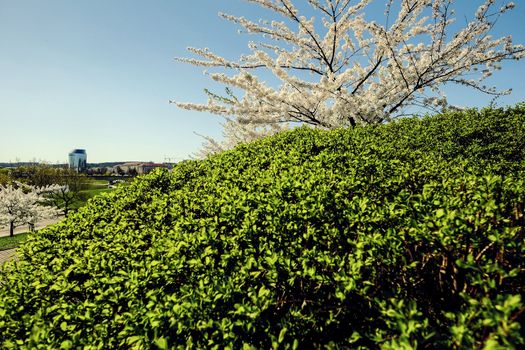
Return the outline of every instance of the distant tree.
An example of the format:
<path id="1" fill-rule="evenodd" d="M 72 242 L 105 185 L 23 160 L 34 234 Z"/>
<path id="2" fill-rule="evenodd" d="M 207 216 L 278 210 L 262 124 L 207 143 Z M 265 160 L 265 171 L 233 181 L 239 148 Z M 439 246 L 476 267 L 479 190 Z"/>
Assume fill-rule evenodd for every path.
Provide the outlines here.
<path id="1" fill-rule="evenodd" d="M 67 217 L 71 209 L 72 204 L 76 201 L 84 198 L 82 192 L 87 186 L 87 177 L 83 174 L 79 173 L 72 169 L 59 169 L 54 179 L 54 190 L 48 193 L 47 195 L 50 201 L 58 208 L 62 210 L 63 214 Z"/>
<path id="2" fill-rule="evenodd" d="M 46 193 L 48 198 L 57 208 L 62 210 L 65 216 L 67 216 L 73 203 L 78 200 L 83 200 L 83 195 L 82 191 L 86 188 L 88 180 L 87 176 L 72 169 L 63 167 L 55 167 L 45 164 L 39 164 L 23 167 L 18 167 L 15 172 L 15 177 L 18 181 L 22 181 L 28 184 L 39 188 L 56 185 L 53 191 Z"/>
<path id="3" fill-rule="evenodd" d="M 12 177 L 17 181 L 26 183 L 33 186 L 40 187 L 48 186 L 56 183 L 57 176 L 62 169 L 53 167 L 47 164 L 42 163 L 40 164 L 36 164 L 21 166 L 17 167 L 12 173 Z"/>
<path id="4" fill-rule="evenodd" d="M 193 65 L 221 69 L 210 75 L 212 79 L 226 86 L 226 95 L 222 96 L 206 90 L 208 102 L 204 104 L 174 102 L 181 108 L 209 112 L 226 117 L 224 127 L 225 143 L 220 143 L 208 138 L 208 151 L 218 151 L 232 146 L 241 141 L 246 141 L 277 132 L 297 123 L 322 128 L 352 127 L 359 124 L 380 123 L 405 113 L 408 108 L 421 107 L 436 111 L 449 105 L 441 89 L 445 83 L 457 84 L 496 96 L 508 93 L 484 85 L 483 81 L 499 68 L 503 60 L 524 58 L 525 47 L 521 45 L 514 45 L 510 36 L 495 39 L 489 34 L 502 14 L 515 6 L 512 2 L 485 0 L 471 19 L 466 19 L 463 26 L 455 22 L 454 0 L 383 0 L 385 12 L 383 22 L 369 20 L 366 12 L 373 0 L 311 0 L 303 1 L 281 0 L 246 0 L 274 12 L 278 18 L 271 21 L 252 21 L 244 17 L 220 14 L 225 19 L 241 26 L 244 32 L 264 36 L 262 42 L 249 42 L 250 54 L 241 56 L 239 60 L 229 60 L 206 49 L 188 48 L 198 58 L 176 58 Z M 319 16 L 320 22 L 302 15 L 298 6 L 308 3 Z M 254 75 L 256 70 L 265 70 L 280 82 L 275 87 L 265 82 L 269 77 Z M 224 70 L 233 70 L 236 74 L 228 75 Z"/>
<path id="5" fill-rule="evenodd" d="M 9 173 L 9 170 L 7 169 L 0 168 L 0 186 L 5 185 L 6 185 L 11 182 L 12 182 L 13 179 L 11 177 Z"/>
<path id="6" fill-rule="evenodd" d="M 50 165 L 44 164 L 34 165 L 28 168 L 28 176 L 27 180 L 31 185 L 39 187 L 52 185 L 57 183 L 57 178 L 63 169 L 51 167 Z"/>
<path id="7" fill-rule="evenodd" d="M 25 185 L 17 182 L 15 185 L 11 184 L 0 186 L 0 225 L 9 224 L 10 236 L 14 236 L 14 228 L 22 224 L 29 224 L 32 228 L 38 220 L 55 216 L 58 212 L 54 207 L 46 205 L 48 200 L 43 194 L 54 191 L 51 187 L 41 188 Z"/>
<path id="8" fill-rule="evenodd" d="M 115 166 L 114 168 L 114 172 L 118 175 L 121 176 L 125 175 L 125 171 L 119 166 Z"/>

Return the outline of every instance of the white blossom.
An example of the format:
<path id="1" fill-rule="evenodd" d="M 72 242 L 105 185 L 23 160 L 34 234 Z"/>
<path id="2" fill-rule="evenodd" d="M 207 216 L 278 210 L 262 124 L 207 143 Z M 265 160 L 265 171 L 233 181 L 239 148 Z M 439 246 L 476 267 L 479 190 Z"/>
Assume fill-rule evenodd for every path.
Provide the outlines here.
<path id="1" fill-rule="evenodd" d="M 208 49 L 188 48 L 197 58 L 176 58 L 180 61 L 208 68 L 220 68 L 219 72 L 209 73 L 210 78 L 228 87 L 229 98 L 210 93 L 207 104 L 174 102 L 181 108 L 210 112 L 225 117 L 224 132 L 226 140 L 222 144 L 207 138 L 210 152 L 230 148 L 239 142 L 248 141 L 280 131 L 298 123 L 324 128 L 333 128 L 383 122 L 402 114 L 410 107 L 423 107 L 431 109 L 448 106 L 440 88 L 444 83 L 454 83 L 476 89 L 487 94 L 500 95 L 508 92 L 485 87 L 482 81 L 501 68 L 499 63 L 504 60 L 524 58 L 525 46 L 513 44 L 510 36 L 494 39 L 488 34 L 500 15 L 514 7 L 512 2 L 496 6 L 494 0 L 486 0 L 460 30 L 451 32 L 454 21 L 454 0 L 417 0 L 403 1 L 385 0 L 385 18 L 383 22 L 366 20 L 365 12 L 372 0 L 351 1 L 347 0 L 307 0 L 308 4 L 318 13 L 318 19 L 303 16 L 292 0 L 246 0 L 273 11 L 279 19 L 252 21 L 244 17 L 220 14 L 225 19 L 241 26 L 245 33 L 264 36 L 263 42 L 249 42 L 250 53 L 237 60 L 229 60 L 213 53 Z M 281 83 L 271 87 L 257 75 L 258 70 L 267 70 Z M 231 70 L 233 74 L 227 74 L 224 69 Z M 232 91 L 240 95 L 233 96 Z"/>
<path id="2" fill-rule="evenodd" d="M 39 188 L 19 183 L 5 185 L 0 187 L 0 226 L 5 225 L 10 225 L 11 236 L 15 227 L 25 224 L 34 225 L 38 220 L 53 217 L 59 214 L 57 209 L 52 206 L 45 205 L 47 201 L 45 194 L 52 192 L 56 190 L 56 186 L 51 186 Z"/>

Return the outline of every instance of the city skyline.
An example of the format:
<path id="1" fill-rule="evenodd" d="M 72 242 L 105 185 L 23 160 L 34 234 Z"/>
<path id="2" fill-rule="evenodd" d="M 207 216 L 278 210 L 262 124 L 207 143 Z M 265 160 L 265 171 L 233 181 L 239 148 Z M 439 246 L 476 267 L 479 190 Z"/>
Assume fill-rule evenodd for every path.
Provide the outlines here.
<path id="1" fill-rule="evenodd" d="M 221 88 L 204 75 L 201 68 L 174 61 L 174 57 L 189 57 L 186 47 L 208 47 L 213 51 L 233 58 L 248 53 L 247 42 L 255 39 L 244 34 L 237 34 L 238 27 L 218 17 L 219 11 L 256 19 L 265 17 L 267 13 L 241 0 L 228 1 L 198 0 L 191 2 L 158 1 L 146 3 L 134 0 L 94 1 L 77 1 L 55 0 L 44 2 L 36 0 L 0 0 L 0 56 L 0 126 L 0 162 L 37 160 L 51 163 L 66 162 L 68 151 L 77 148 L 87 149 L 89 162 L 134 161 L 164 162 L 166 158 L 177 161 L 188 158 L 199 149 L 203 140 L 198 134 L 220 138 L 222 120 L 213 115 L 179 109 L 168 101 L 205 102 L 204 88 L 210 88 L 220 92 Z M 503 106 L 525 101 L 525 83 L 522 77 L 525 70 L 525 60 L 504 62 L 502 71 L 498 72 L 486 83 L 502 89 L 513 88 L 513 93 L 498 100 L 498 104 Z M 517 2 L 516 8 L 501 18 L 493 32 L 494 38 L 512 34 L 515 43 L 525 44 L 525 3 Z M 447 87 L 446 91 L 452 104 L 471 107 L 486 107 L 492 97 L 466 89 Z M 456 5 L 458 9 L 470 15 L 481 0 Z"/>

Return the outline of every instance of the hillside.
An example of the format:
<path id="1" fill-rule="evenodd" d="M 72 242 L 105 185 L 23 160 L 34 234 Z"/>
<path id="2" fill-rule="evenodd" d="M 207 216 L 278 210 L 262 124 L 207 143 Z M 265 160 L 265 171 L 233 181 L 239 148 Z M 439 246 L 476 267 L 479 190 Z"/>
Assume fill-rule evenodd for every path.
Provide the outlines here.
<path id="1" fill-rule="evenodd" d="M 67 220 L 35 234 L 19 249 L 20 261 L 6 266 L 0 278 L 0 330 L 3 348 L 66 348 L 102 349 L 123 348 L 145 349 L 156 348 L 380 348 L 517 348 L 524 345 L 525 306 L 525 103 L 505 109 L 472 110 L 416 119 L 405 119 L 385 125 L 326 131 L 301 128 L 264 139 L 203 160 L 180 162 L 172 172 L 158 171 L 139 178 L 130 185 L 93 199 Z"/>

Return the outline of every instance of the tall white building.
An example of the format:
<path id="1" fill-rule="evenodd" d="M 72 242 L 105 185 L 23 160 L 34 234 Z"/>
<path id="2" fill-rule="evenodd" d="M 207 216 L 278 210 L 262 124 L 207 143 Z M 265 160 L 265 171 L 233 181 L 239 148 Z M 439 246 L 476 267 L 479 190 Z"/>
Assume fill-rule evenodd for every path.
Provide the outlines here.
<path id="1" fill-rule="evenodd" d="M 74 169 L 79 172 L 84 171 L 87 167 L 87 155 L 85 150 L 83 149 L 73 149 L 69 154 L 69 168 Z"/>

